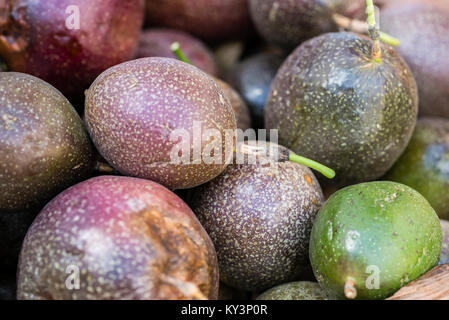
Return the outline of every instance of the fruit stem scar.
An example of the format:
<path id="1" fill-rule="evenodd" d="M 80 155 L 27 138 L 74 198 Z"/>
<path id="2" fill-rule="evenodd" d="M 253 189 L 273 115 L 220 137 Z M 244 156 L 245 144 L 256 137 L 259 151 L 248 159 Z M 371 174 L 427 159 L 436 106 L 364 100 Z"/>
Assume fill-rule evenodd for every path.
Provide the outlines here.
<path id="1" fill-rule="evenodd" d="M 170 47 L 170 49 L 180 61 L 193 65 L 193 64 L 187 57 L 182 50 L 179 42 L 174 42 Z"/>
<path id="2" fill-rule="evenodd" d="M 347 279 L 344 285 L 344 293 L 347 299 L 355 299 L 357 296 L 357 290 L 355 286 L 355 283 L 353 279 Z"/>
<path id="3" fill-rule="evenodd" d="M 339 27 L 356 33 L 365 34 L 369 34 L 369 27 L 366 21 L 363 21 L 355 19 L 351 19 L 345 16 L 335 12 L 332 16 L 334 23 Z M 380 31 L 380 40 L 385 43 L 396 47 L 400 45 L 400 40 L 384 32 Z"/>
<path id="4" fill-rule="evenodd" d="M 336 174 L 335 171 L 317 162 L 307 158 L 297 155 L 293 153 L 289 153 L 289 161 L 304 165 L 321 173 L 326 177 L 330 179 L 334 178 Z"/>
<path id="5" fill-rule="evenodd" d="M 375 62 L 380 63 L 382 59 L 382 55 L 380 43 L 380 31 L 378 26 L 376 22 L 375 11 L 375 7 L 373 3 L 373 0 L 366 0 L 367 8 L 366 12 L 368 16 L 367 19 L 369 30 L 369 34 L 372 40 L 372 58 Z"/>

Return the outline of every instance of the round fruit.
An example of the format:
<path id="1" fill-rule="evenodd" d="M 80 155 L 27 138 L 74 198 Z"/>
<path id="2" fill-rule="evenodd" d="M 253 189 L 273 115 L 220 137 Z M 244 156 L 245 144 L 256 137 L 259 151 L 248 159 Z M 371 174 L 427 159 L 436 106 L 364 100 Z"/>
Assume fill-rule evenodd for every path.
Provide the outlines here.
<path id="1" fill-rule="evenodd" d="M 418 84 L 420 101 L 420 114 L 424 116 L 436 116 L 449 117 L 449 61 L 446 57 L 449 50 L 449 2 L 444 0 L 429 0 L 423 1 L 410 0 L 406 1 L 397 1 L 392 5 L 387 6 L 381 12 L 382 29 L 401 40 L 401 45 L 396 49 L 407 62 L 412 70 Z"/>
<path id="2" fill-rule="evenodd" d="M 49 84 L 39 79 L 29 75 L 11 72 L 0 72 L 0 211 L 18 211 L 39 208 L 58 193 L 70 186 L 91 176 L 94 159 L 94 154 L 86 131 L 82 121 L 72 106 L 62 94 Z"/>
<path id="3" fill-rule="evenodd" d="M 192 62 L 192 64 L 210 74 L 216 76 L 218 72 L 212 52 L 199 40 L 184 32 L 171 29 L 159 29 L 155 28 L 146 30 L 141 34 L 139 47 L 135 56 L 137 58 L 152 57 L 159 57 L 176 58 L 175 54 L 170 49 L 171 45 L 176 42 L 179 43 L 188 59 Z"/>
<path id="4" fill-rule="evenodd" d="M 191 299 L 218 298 L 218 273 L 216 255 L 210 239 L 189 207 L 172 192 L 153 182 L 129 177 L 101 176 L 81 183 L 65 191 L 50 202 L 38 216 L 28 231 L 21 253 L 18 274 L 18 299 L 50 299 L 54 300 L 81 299 Z M 79 290 L 70 290 L 67 286 L 74 287 L 79 284 Z M 77 284 L 76 276 L 80 277 Z"/>
<path id="5" fill-rule="evenodd" d="M 238 146 L 234 161 L 220 176 L 208 183 L 194 190 L 192 197 L 192 208 L 211 238 L 217 251 L 221 281 L 229 286 L 242 290 L 257 292 L 287 281 L 295 280 L 307 265 L 308 242 L 314 218 L 323 201 L 322 191 L 314 175 L 308 168 L 293 162 L 278 162 L 266 154 L 252 152 L 256 149 L 244 148 Z M 240 164 L 239 157 L 254 156 L 253 162 Z M 270 143 L 269 148 L 281 148 Z M 263 142 L 259 140 L 259 146 L 263 146 Z"/>
<path id="6" fill-rule="evenodd" d="M 443 235 L 442 238 L 443 239 L 442 244 L 442 249 L 439 263 L 440 265 L 449 263 L 449 221 L 444 220 L 440 220 L 442 228 Z"/>
<path id="7" fill-rule="evenodd" d="M 215 80 L 220 88 L 221 88 L 224 94 L 228 99 L 235 113 L 236 119 L 237 128 L 241 129 L 244 131 L 251 128 L 251 119 L 250 112 L 248 107 L 239 94 L 235 89 L 225 82 L 219 79 L 215 78 Z"/>
<path id="8" fill-rule="evenodd" d="M 66 95 L 72 97 L 83 93 L 100 73 L 109 67 L 132 58 L 137 45 L 144 14 L 144 0 L 106 0 L 102 1 L 80 0 L 47 0 L 43 1 L 27 0 L 7 1 L 0 14 L 0 56 L 6 63 L 10 71 L 17 71 L 34 75 L 52 84 Z"/>
<path id="9" fill-rule="evenodd" d="M 312 282 L 293 282 L 281 285 L 280 285 L 269 290 L 257 297 L 257 300 L 328 300 L 328 297 L 325 291 L 320 287 L 318 283 Z"/>
<path id="10" fill-rule="evenodd" d="M 306 42 L 293 52 L 280 69 L 272 85 L 266 108 L 266 128 L 279 130 L 279 142 L 295 152 L 336 169 L 337 175 L 336 183 L 343 185 L 377 179 L 386 173 L 403 152 L 409 141 L 416 123 L 418 107 L 418 95 L 415 81 L 407 65 L 391 47 L 381 46 L 383 56 L 379 58 L 373 55 L 373 41 L 353 34 L 344 32 L 325 34 Z"/>
<path id="11" fill-rule="evenodd" d="M 148 21 L 153 25 L 168 27 L 182 30 L 209 41 L 228 40 L 237 38 L 241 38 L 251 33 L 252 29 L 252 25 L 247 0 L 146 0 Z"/>
<path id="12" fill-rule="evenodd" d="M 333 14 L 338 13 L 353 18 L 360 16 L 364 11 L 364 0 L 329 0 L 325 1 L 317 0 L 249 0 L 251 15 L 258 31 L 268 42 L 289 49 L 293 49 L 303 41 L 327 32 L 338 31 L 338 27 L 333 20 Z"/>
<path id="13" fill-rule="evenodd" d="M 442 236 L 440 222 L 435 212 L 424 197 L 414 190 L 404 185 L 392 182 L 371 182 L 348 187 L 335 193 L 320 210 L 314 223 L 310 243 L 310 258 L 315 275 L 321 286 L 327 290 L 330 296 L 364 299 L 384 299 L 392 295 L 403 286 L 414 280 L 438 264 L 441 251 Z"/>
<path id="14" fill-rule="evenodd" d="M 28 229 L 36 216 L 36 212 L 26 212 L 16 213 L 0 212 L 0 242 L 2 245 L 0 249 L 0 270 L 16 271 L 17 269 L 18 259 L 22 243 L 26 235 Z"/>
<path id="15" fill-rule="evenodd" d="M 239 91 L 249 107 L 252 115 L 257 125 L 256 127 L 264 127 L 264 114 L 266 102 L 268 96 L 271 83 L 285 58 L 283 54 L 275 52 L 270 52 L 268 53 L 263 53 L 249 57 L 237 65 L 231 76 L 231 84 Z"/>
<path id="16" fill-rule="evenodd" d="M 449 120 L 440 118 L 423 118 L 419 120 L 411 140 L 406 150 L 386 177 L 389 180 L 405 184 L 421 193 L 430 203 L 441 219 L 449 219 Z"/>
<path id="17" fill-rule="evenodd" d="M 194 66 L 169 58 L 144 58 L 121 64 L 109 69 L 99 76 L 87 92 L 85 114 L 85 118 L 89 132 L 100 153 L 112 166 L 123 174 L 152 180 L 174 189 L 190 188 L 209 181 L 221 173 L 232 158 L 233 148 L 228 146 L 228 130 L 233 134 L 236 128 L 235 115 L 229 102 L 214 80 Z"/>

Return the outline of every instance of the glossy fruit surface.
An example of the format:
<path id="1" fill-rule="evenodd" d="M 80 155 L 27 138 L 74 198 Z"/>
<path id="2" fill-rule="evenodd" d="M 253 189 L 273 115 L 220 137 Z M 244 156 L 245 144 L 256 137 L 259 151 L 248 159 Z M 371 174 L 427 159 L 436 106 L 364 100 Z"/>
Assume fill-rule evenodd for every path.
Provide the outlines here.
<path id="1" fill-rule="evenodd" d="M 2 1 L 2 10 L 0 14 L 0 56 L 6 63 L 10 71 L 24 72 L 38 77 L 48 82 L 60 90 L 68 97 L 82 95 L 96 77 L 107 68 L 132 58 L 137 45 L 144 15 L 144 0 L 104 0 L 100 1 L 82 0 L 17 0 L 13 1 Z"/>
<path id="2" fill-rule="evenodd" d="M 89 132 L 98 150 L 111 165 L 123 174 L 152 180 L 174 189 L 190 188 L 206 182 L 220 174 L 226 166 L 226 162 L 232 157 L 233 147 L 227 147 L 226 129 L 233 133 L 236 128 L 235 114 L 229 101 L 213 79 L 197 68 L 174 59 L 153 57 L 140 59 L 124 63 L 109 69 L 98 77 L 87 93 L 86 100 L 85 118 Z M 209 133 L 213 139 L 204 136 Z"/>
<path id="3" fill-rule="evenodd" d="M 210 74 L 216 76 L 218 72 L 212 52 L 208 49 L 204 43 L 185 32 L 173 29 L 153 28 L 144 31 L 141 35 L 139 46 L 135 58 L 154 57 L 158 57 L 177 58 L 170 49 L 170 48 L 173 43 L 178 42 L 187 58 L 197 67 Z"/>
<path id="4" fill-rule="evenodd" d="M 449 120 L 441 118 L 421 118 L 418 123 L 412 138 L 406 150 L 386 176 L 388 180 L 395 181 L 410 186 L 419 192 L 428 200 L 439 216 L 443 219 L 449 219 Z"/>
<path id="5" fill-rule="evenodd" d="M 322 191 L 315 177 L 309 168 L 292 162 L 278 163 L 268 155 L 259 155 L 249 164 L 232 164 L 217 178 L 193 191 L 192 208 L 210 236 L 217 251 L 221 281 L 230 286 L 242 290 L 260 292 L 276 285 L 296 279 L 307 266 L 308 244 L 313 220 L 323 201 Z M 238 147 L 235 161 L 242 155 L 254 154 L 250 151 Z"/>
<path id="6" fill-rule="evenodd" d="M 383 56 L 380 64 L 372 58 L 372 40 L 350 33 L 328 33 L 305 42 L 292 53 L 280 69 L 272 85 L 266 108 L 266 129 L 279 129 L 279 143 L 286 146 L 294 152 L 329 166 L 338 173 L 334 183 L 344 185 L 377 179 L 386 173 L 393 165 L 408 144 L 417 120 L 418 102 L 416 83 L 409 68 L 399 55 L 390 47 L 382 46 Z"/>
<path id="7" fill-rule="evenodd" d="M 321 286 L 327 290 L 331 297 L 345 298 L 345 284 L 351 281 L 356 291 L 356 299 L 385 299 L 402 287 L 425 273 L 438 264 L 441 251 L 442 237 L 441 225 L 437 215 L 425 198 L 409 187 L 393 182 L 371 182 L 348 187 L 337 192 L 327 201 L 318 214 L 313 227 L 310 243 L 310 258 L 315 275 Z"/>
<path id="8" fill-rule="evenodd" d="M 215 252 L 210 239 L 189 207 L 172 192 L 154 182 L 128 177 L 101 176 L 81 183 L 63 192 L 50 202 L 38 216 L 28 232 L 20 256 L 18 284 L 18 299 L 47 299 L 58 300 L 85 299 L 89 300 L 104 299 L 146 300 L 151 299 L 182 299 L 217 298 L 218 288 L 218 272 Z M 75 275 L 79 275 L 79 290 L 68 290 L 76 284 Z"/>
<path id="9" fill-rule="evenodd" d="M 0 211 L 17 211 L 33 209 L 41 209 L 44 204 L 54 196 L 66 188 L 91 176 L 94 165 L 94 155 L 88 135 L 82 121 L 68 100 L 57 90 L 47 83 L 30 75 L 12 72 L 1 72 L 0 78 Z"/>
<path id="10" fill-rule="evenodd" d="M 351 18 L 357 17 L 363 14 L 365 8 L 363 0 L 297 0 L 293 1 L 289 0 L 249 0 L 251 15 L 259 33 L 270 43 L 289 49 L 293 49 L 298 46 L 301 42 L 324 33 L 329 32 L 338 31 L 338 27 L 333 21 L 332 16 L 335 12 Z"/>

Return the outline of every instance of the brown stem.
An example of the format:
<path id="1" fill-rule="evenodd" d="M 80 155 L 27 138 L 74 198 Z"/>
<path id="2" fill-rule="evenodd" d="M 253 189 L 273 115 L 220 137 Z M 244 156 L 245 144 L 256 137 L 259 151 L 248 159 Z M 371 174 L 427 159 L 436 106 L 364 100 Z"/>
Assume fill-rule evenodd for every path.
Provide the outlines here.
<path id="1" fill-rule="evenodd" d="M 349 279 L 345 282 L 344 287 L 344 293 L 347 299 L 355 299 L 357 296 L 357 290 L 355 286 L 355 281 L 351 279 Z"/>

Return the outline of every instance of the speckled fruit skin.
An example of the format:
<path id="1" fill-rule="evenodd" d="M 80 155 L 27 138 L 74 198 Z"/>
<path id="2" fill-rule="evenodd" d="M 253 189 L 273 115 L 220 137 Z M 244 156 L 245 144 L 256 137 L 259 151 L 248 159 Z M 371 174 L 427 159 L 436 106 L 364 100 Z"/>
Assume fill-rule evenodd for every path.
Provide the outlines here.
<path id="1" fill-rule="evenodd" d="M 301 42 L 324 33 L 336 31 L 339 29 L 332 19 L 332 14 L 337 13 L 353 18 L 360 16 L 364 12 L 365 6 L 365 1 L 361 0 L 297 0 L 293 1 L 289 0 L 249 0 L 251 15 L 258 31 L 268 42 L 282 47 L 288 49 L 295 49 Z"/>
<path id="2" fill-rule="evenodd" d="M 238 90 L 249 107 L 255 123 L 257 127 L 264 127 L 264 114 L 266 102 L 272 81 L 285 58 L 283 54 L 275 52 L 271 52 L 267 53 L 263 53 L 252 56 L 244 60 L 237 65 L 230 76 L 232 85 Z"/>
<path id="3" fill-rule="evenodd" d="M 318 283 L 314 282 L 293 282 L 281 285 L 280 285 L 269 290 L 258 296 L 256 300 L 328 300 L 328 297 L 325 291 L 320 287 Z"/>
<path id="4" fill-rule="evenodd" d="M 449 59 L 446 58 L 449 51 L 449 2 L 445 0 L 438 1 L 434 0 L 419 1 L 415 0 L 398 1 L 393 5 L 388 6 L 381 11 L 381 25 L 383 30 L 401 40 L 401 45 L 396 49 L 407 62 L 412 70 L 418 84 L 420 100 L 420 115 L 425 116 L 439 116 L 449 118 Z"/>
<path id="5" fill-rule="evenodd" d="M 192 208 L 211 238 L 217 251 L 221 282 L 237 289 L 255 292 L 259 292 L 279 284 L 296 279 L 306 266 L 309 238 L 313 220 L 323 201 L 323 196 L 320 186 L 310 169 L 298 164 L 290 162 L 275 163 L 271 158 L 257 157 L 257 164 L 232 164 L 217 178 L 193 191 Z"/>
<path id="6" fill-rule="evenodd" d="M 37 214 L 36 212 L 16 212 L 12 213 L 8 212 L 0 212 L 0 242 L 2 245 L 0 248 L 0 270 L 13 271 L 14 273 L 17 269 L 18 258 L 22 244 L 28 229 L 32 223 Z"/>
<path id="7" fill-rule="evenodd" d="M 228 98 L 231 105 L 235 113 L 237 128 L 241 129 L 244 131 L 251 128 L 251 117 L 249 109 L 247 105 L 238 92 L 232 87 L 227 83 L 219 79 L 215 78 L 215 80 L 224 93 L 227 98 Z"/>
<path id="8" fill-rule="evenodd" d="M 217 76 L 218 74 L 218 69 L 215 63 L 214 57 L 212 53 L 206 45 L 198 39 L 182 31 L 171 29 L 157 28 L 153 28 L 144 31 L 141 35 L 138 49 L 135 58 L 154 57 L 159 57 L 176 58 L 176 57 L 169 47 L 175 42 L 179 42 L 183 52 L 195 66 L 212 75 Z"/>
<path id="9" fill-rule="evenodd" d="M 54 196 L 66 188 L 90 177 L 93 170 L 94 153 L 87 133 L 82 121 L 72 106 L 62 94 L 49 84 L 39 79 L 29 75 L 12 72 L 1 72 L 0 78 L 0 211 L 16 211 L 27 210 L 36 208 L 40 210 L 44 204 Z"/>
<path id="10" fill-rule="evenodd" d="M 147 0 L 147 17 L 151 25 L 169 27 L 185 31 L 205 40 L 214 42 L 224 40 L 230 40 L 244 37 L 252 33 L 253 27 L 249 11 L 247 0 Z"/>
<path id="11" fill-rule="evenodd" d="M 307 41 L 292 53 L 280 69 L 272 85 L 266 108 L 266 128 L 279 130 L 279 143 L 299 154 L 329 166 L 337 172 L 334 184 L 345 185 L 374 180 L 384 175 L 393 165 L 408 144 L 417 120 L 418 102 L 416 83 L 407 65 L 391 47 L 382 46 L 383 58 L 380 64 L 371 59 L 371 41 L 351 33 L 328 33 Z"/>
<path id="12" fill-rule="evenodd" d="M 449 219 L 449 120 L 441 118 L 423 118 L 419 120 L 411 140 L 406 150 L 386 176 L 387 180 L 395 181 L 407 185 L 421 193 L 430 203 L 441 219 Z"/>
<path id="13" fill-rule="evenodd" d="M 7 64 L 9 70 L 31 74 L 36 76 L 50 83 L 70 97 L 82 94 L 102 71 L 112 66 L 132 58 L 137 46 L 144 15 L 144 0 L 104 0 L 100 1 L 78 0 L 3 0 L 4 8 L 0 13 L 0 56 Z M 73 11 L 66 11 L 69 6 L 78 6 L 79 12 L 80 29 L 68 29 L 66 22 L 69 26 L 73 25 Z"/>
<path id="14" fill-rule="evenodd" d="M 310 246 L 310 258 L 315 275 L 321 286 L 327 290 L 330 296 L 340 298 L 344 297 L 344 282 L 351 278 L 354 280 L 357 291 L 357 299 L 384 299 L 390 296 L 403 286 L 417 278 L 438 264 L 441 249 L 442 235 L 440 222 L 435 212 L 424 197 L 414 190 L 398 183 L 381 181 L 360 184 L 348 187 L 337 192 L 326 202 L 317 215 L 311 235 Z M 368 267 L 379 268 L 379 289 L 368 289 L 367 282 L 372 283 L 369 278 L 374 272 Z"/>
<path id="15" fill-rule="evenodd" d="M 65 191 L 50 202 L 38 216 L 26 236 L 20 258 L 18 275 L 18 299 L 130 299 L 193 299 L 195 290 L 212 299 L 216 299 L 218 292 L 218 272 L 216 256 L 210 239 L 189 207 L 177 196 L 165 188 L 151 181 L 126 177 L 101 176 L 81 183 Z M 68 266 L 77 266 L 80 272 L 80 290 L 67 290 L 66 283 Z"/>
<path id="16" fill-rule="evenodd" d="M 225 130 L 236 130 L 235 115 L 229 101 L 213 79 L 197 68 L 174 59 L 153 57 L 140 59 L 124 63 L 109 69 L 99 76 L 86 94 L 85 118 L 89 132 L 98 150 L 111 165 L 123 174 L 152 180 L 174 189 L 183 189 L 197 186 L 214 178 L 222 172 L 232 157 L 233 148 L 226 148 Z M 191 157 L 195 154 L 194 130 L 195 122 L 202 123 L 202 133 L 209 129 L 218 130 L 222 136 L 221 154 L 222 158 L 221 164 L 206 164 L 202 156 L 198 163 L 182 164 L 172 163 L 171 153 L 182 138 L 170 139 L 174 130 L 186 130 L 190 135 Z M 202 141 L 201 152 L 205 152 L 208 141 Z"/>

